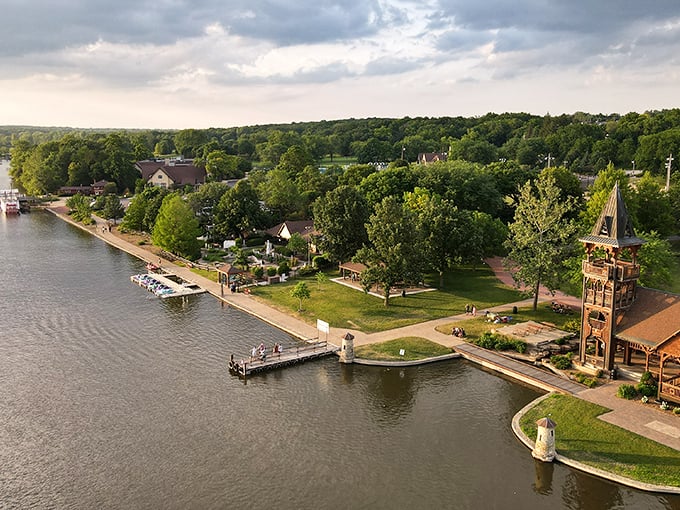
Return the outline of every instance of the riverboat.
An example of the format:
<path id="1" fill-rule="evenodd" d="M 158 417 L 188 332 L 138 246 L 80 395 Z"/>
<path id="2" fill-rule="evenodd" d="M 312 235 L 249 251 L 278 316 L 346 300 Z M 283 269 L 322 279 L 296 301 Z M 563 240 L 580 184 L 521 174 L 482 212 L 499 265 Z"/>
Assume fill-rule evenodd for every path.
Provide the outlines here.
<path id="1" fill-rule="evenodd" d="M 0 190 L 0 209 L 3 213 L 8 215 L 20 213 L 20 208 L 19 195 L 18 190 L 14 189 L 8 190 Z"/>

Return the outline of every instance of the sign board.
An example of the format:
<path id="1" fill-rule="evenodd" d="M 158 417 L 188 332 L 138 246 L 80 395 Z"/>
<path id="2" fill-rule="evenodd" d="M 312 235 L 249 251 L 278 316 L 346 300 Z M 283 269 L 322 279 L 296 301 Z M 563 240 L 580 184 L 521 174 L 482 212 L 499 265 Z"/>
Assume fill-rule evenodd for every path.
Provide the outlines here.
<path id="1" fill-rule="evenodd" d="M 319 319 L 317 319 L 317 329 L 321 332 L 328 334 L 330 331 L 329 323 L 323 321 Z"/>
<path id="2" fill-rule="evenodd" d="M 399 354 L 401 355 L 399 356 L 404 356 L 405 354 L 405 349 L 400 349 Z"/>

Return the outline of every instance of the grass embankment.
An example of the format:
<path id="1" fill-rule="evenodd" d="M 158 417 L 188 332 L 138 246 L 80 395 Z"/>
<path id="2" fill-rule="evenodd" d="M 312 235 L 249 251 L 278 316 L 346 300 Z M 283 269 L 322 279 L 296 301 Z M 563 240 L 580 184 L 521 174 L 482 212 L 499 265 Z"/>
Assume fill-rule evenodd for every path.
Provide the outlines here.
<path id="1" fill-rule="evenodd" d="M 512 316 L 512 322 L 504 324 L 504 323 L 497 324 L 487 321 L 484 314 L 485 310 L 478 308 L 477 316 L 465 320 L 448 323 L 437 327 L 436 330 L 442 333 L 449 334 L 454 326 L 465 328 L 467 339 L 476 339 L 484 333 L 493 329 L 499 329 L 505 326 L 528 321 L 542 322 L 552 324 L 559 329 L 563 329 L 566 322 L 580 318 L 580 313 L 568 314 L 559 314 L 553 311 L 548 304 L 544 304 L 539 303 L 537 310 L 533 311 L 532 307 L 520 308 L 517 313 L 512 313 L 511 309 L 498 313 L 501 315 L 508 315 Z"/>
<path id="2" fill-rule="evenodd" d="M 489 268 L 454 270 L 447 274 L 445 281 L 449 282 L 445 289 L 389 298 L 391 304 L 385 308 L 382 299 L 331 281 L 319 284 L 314 276 L 296 278 L 280 284 L 251 288 L 252 295 L 285 312 L 314 325 L 319 318 L 338 328 L 349 328 L 369 333 L 391 329 L 448 316 L 463 313 L 467 303 L 474 302 L 479 309 L 519 300 L 520 296 L 516 290 L 500 283 Z M 303 312 L 298 312 L 299 300 L 290 296 L 291 289 L 300 281 L 306 282 L 311 294 L 310 299 L 303 300 Z M 338 277 L 337 271 L 327 275 L 331 278 Z"/>
<path id="3" fill-rule="evenodd" d="M 359 346 L 354 349 L 355 356 L 359 358 L 381 361 L 415 361 L 447 354 L 451 354 L 452 350 L 443 346 L 426 339 L 417 337 L 404 337 L 376 344 Z M 400 355 L 400 349 L 404 349 L 404 356 Z"/>
<path id="4" fill-rule="evenodd" d="M 567 395 L 553 395 L 539 403 L 521 418 L 520 425 L 524 433 L 534 441 L 536 437 L 536 421 L 548 415 L 556 424 L 555 435 L 557 453 L 571 459 L 596 468 L 642 482 L 661 485 L 680 486 L 680 451 L 665 446 L 608 423 L 601 421 L 596 417 L 610 410 L 603 407 Z"/>

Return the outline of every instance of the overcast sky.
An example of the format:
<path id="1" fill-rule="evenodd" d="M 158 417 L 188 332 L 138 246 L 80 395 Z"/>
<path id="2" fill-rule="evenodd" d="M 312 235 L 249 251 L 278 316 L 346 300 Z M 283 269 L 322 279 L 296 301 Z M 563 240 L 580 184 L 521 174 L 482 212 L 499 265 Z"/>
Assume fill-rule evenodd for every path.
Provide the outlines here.
<path id="1" fill-rule="evenodd" d="M 51 126 L 133 128 L 201 128 L 345 118 L 423 116 L 475 116 L 489 112 L 570 113 L 622 113 L 680 107 L 680 0 L 288 0 L 0 0 L 0 125 L 13 124 Z"/>

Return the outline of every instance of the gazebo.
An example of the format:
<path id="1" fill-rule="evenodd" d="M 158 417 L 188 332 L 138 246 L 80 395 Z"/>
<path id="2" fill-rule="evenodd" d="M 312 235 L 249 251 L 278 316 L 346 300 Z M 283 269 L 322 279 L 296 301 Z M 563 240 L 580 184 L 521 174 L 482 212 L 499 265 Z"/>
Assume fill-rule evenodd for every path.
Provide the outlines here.
<path id="1" fill-rule="evenodd" d="M 341 263 L 340 262 L 339 269 L 342 275 L 343 279 L 350 277 L 352 281 L 359 280 L 359 277 L 362 272 L 367 269 L 367 266 L 361 263 L 349 262 Z"/>
<path id="2" fill-rule="evenodd" d="M 222 265 L 217 267 L 216 269 L 218 273 L 218 280 L 221 285 L 229 284 L 233 283 L 237 280 L 239 275 L 247 273 L 247 271 L 238 268 L 228 263 Z"/>

